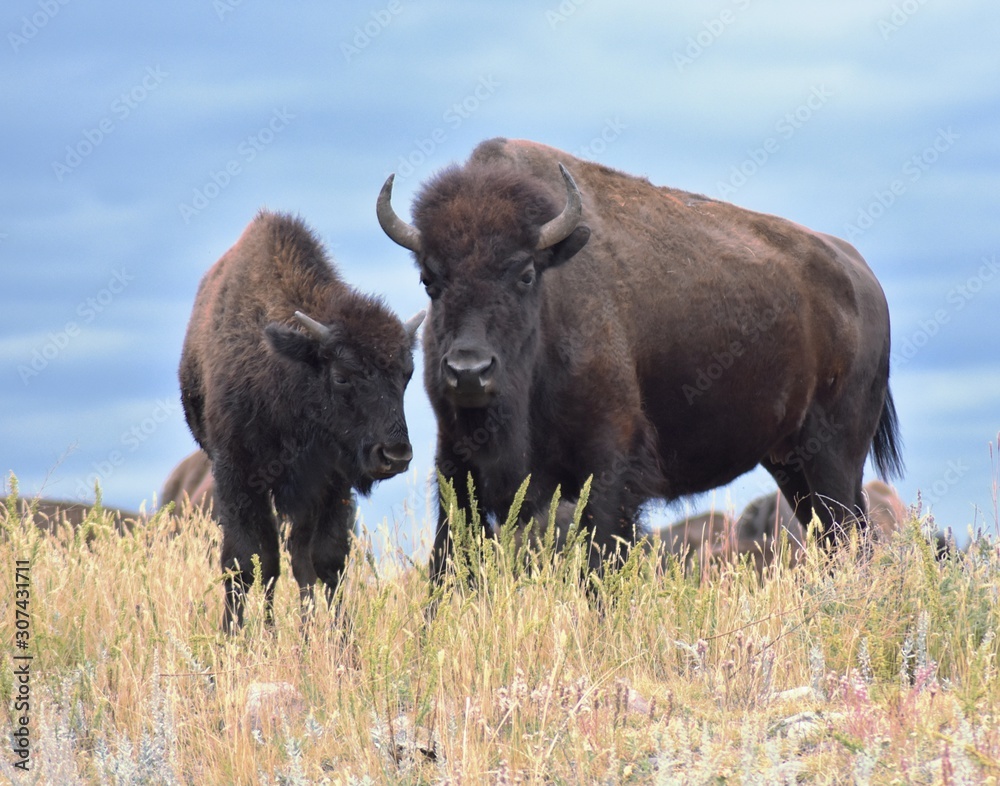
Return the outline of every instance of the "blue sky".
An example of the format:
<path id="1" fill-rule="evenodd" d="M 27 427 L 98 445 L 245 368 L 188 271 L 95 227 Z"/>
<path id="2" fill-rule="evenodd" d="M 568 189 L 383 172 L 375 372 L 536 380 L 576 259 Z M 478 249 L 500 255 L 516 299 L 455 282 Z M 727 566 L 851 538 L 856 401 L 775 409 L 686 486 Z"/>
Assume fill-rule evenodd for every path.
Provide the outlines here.
<path id="1" fill-rule="evenodd" d="M 193 447 L 179 405 L 176 366 L 197 283 L 262 206 L 300 214 L 323 237 L 349 282 L 384 296 L 404 319 L 425 305 L 410 257 L 381 234 L 374 217 L 374 200 L 387 174 L 397 172 L 394 203 L 403 216 L 419 183 L 450 162 L 464 160 L 478 141 L 497 135 L 534 139 L 668 185 L 722 198 L 852 240 L 878 275 L 889 300 L 895 349 L 892 380 L 905 442 L 906 476 L 898 485 L 906 502 L 930 501 L 937 521 L 963 535 L 973 520 L 995 530 L 990 450 L 1000 429 L 1000 95 L 999 9 L 989 0 L 812 3 L 731 1 L 685 4 L 599 0 L 479 5 L 438 2 L 268 3 L 261 0 L 115 5 L 40 0 L 5 4 L 0 18 L 4 144 L 0 156 L 0 246 L 4 283 L 0 290 L 0 470 L 15 472 L 24 493 L 76 499 L 100 480 L 108 504 L 148 507 L 171 467 Z M 415 525 L 424 520 L 435 428 L 418 375 L 406 398 L 416 459 L 409 475 L 382 484 L 361 511 L 369 527 L 385 522 L 416 544 Z M 714 495 L 717 504 L 739 506 L 771 486 L 759 471 Z M 707 494 L 689 504 L 695 509 L 712 504 Z"/>

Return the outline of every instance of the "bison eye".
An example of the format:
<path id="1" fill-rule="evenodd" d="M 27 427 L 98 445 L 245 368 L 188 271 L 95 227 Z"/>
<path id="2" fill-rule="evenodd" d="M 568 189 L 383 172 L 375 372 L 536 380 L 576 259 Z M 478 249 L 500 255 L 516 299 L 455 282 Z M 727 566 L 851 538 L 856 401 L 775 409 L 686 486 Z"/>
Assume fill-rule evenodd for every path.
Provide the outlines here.
<path id="1" fill-rule="evenodd" d="M 441 287 L 426 275 L 422 275 L 420 280 L 422 285 L 424 286 L 428 296 L 433 300 L 438 298 L 441 293 Z"/>
<path id="2" fill-rule="evenodd" d="M 535 283 L 536 277 L 536 272 L 533 265 L 529 265 L 523 270 L 519 279 L 519 284 L 525 288 L 531 287 Z"/>
<path id="3" fill-rule="evenodd" d="M 350 381 L 346 375 L 335 371 L 332 376 L 333 387 L 338 390 L 344 390 L 350 387 Z"/>

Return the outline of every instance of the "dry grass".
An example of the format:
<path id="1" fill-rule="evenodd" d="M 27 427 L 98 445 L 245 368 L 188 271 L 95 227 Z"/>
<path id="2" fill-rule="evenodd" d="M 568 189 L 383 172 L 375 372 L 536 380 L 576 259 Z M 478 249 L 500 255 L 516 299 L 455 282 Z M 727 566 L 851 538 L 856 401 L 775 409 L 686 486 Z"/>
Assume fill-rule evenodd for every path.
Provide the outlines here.
<path id="1" fill-rule="evenodd" d="M 273 631 L 264 627 L 260 591 L 252 593 L 245 632 L 228 640 L 217 632 L 222 613 L 217 526 L 203 517 L 153 517 L 122 536 L 99 509 L 80 527 L 46 535 L 18 514 L 0 518 L 0 582 L 3 588 L 0 639 L 14 655 L 14 560 L 28 559 L 31 572 L 31 766 L 26 775 L 14 769 L 9 743 L 0 754 L 0 779 L 21 783 L 208 784 L 555 783 L 995 783 L 1000 775 L 1000 640 L 1000 550 L 995 539 L 981 538 L 953 560 L 937 563 L 915 520 L 864 564 L 846 551 L 829 562 L 813 549 L 805 563 L 793 569 L 777 566 L 761 582 L 747 565 L 715 567 L 698 580 L 638 549 L 624 568 L 588 591 L 579 584 L 580 554 L 538 556 L 528 571 L 512 544 L 466 542 L 458 580 L 439 594 L 431 621 L 426 568 L 394 553 L 376 564 L 369 541 L 360 540 L 343 585 L 341 625 L 322 607 L 303 631 L 296 589 L 286 560 L 277 589 Z M 5 742 L 18 721 L 11 708 L 16 689 L 7 657 L 0 681 Z M 284 683 L 262 699 L 262 683 Z"/>

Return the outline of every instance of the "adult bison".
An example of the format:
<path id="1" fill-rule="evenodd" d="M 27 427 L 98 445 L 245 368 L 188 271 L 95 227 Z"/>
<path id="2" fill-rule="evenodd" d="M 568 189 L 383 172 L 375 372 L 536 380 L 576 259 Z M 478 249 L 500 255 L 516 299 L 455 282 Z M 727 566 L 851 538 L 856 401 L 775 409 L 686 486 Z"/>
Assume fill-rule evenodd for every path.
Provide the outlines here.
<path id="1" fill-rule="evenodd" d="M 158 499 L 160 507 L 173 502 L 175 514 L 188 513 L 194 510 L 209 513 L 213 512 L 215 487 L 210 458 L 203 450 L 198 449 L 187 456 L 173 469 L 164 484 Z"/>
<path id="2" fill-rule="evenodd" d="M 226 572 L 224 629 L 242 624 L 244 592 L 252 580 L 252 555 L 259 555 L 268 608 L 279 571 L 278 527 L 271 506 L 292 522 L 288 542 L 293 572 L 306 606 L 317 578 L 322 579 L 331 598 L 348 557 L 354 516 L 352 488 L 366 495 L 375 482 L 406 470 L 412 455 L 403 410 L 404 391 L 413 369 L 412 350 L 422 312 L 405 325 L 378 299 L 356 292 L 343 282 L 312 232 L 297 218 L 261 211 L 238 241 L 206 274 L 197 293 L 179 368 L 182 404 L 192 434 L 211 459 L 218 517 L 223 531 L 221 562 Z"/>
<path id="3" fill-rule="evenodd" d="M 584 520 L 593 533 L 592 566 L 620 539 L 631 542 L 640 505 L 650 498 L 674 499 L 720 486 L 761 463 L 807 522 L 815 510 L 832 545 L 850 520 L 865 521 L 861 470 L 870 450 L 881 474 L 901 471 L 895 410 L 889 390 L 889 317 L 883 291 L 862 257 L 847 243 L 787 221 L 669 188 L 527 141 L 493 139 L 478 145 L 466 165 L 449 167 L 425 184 L 415 199 L 412 225 L 399 218 L 390 206 L 392 176 L 385 182 L 376 210 L 387 236 L 413 252 L 432 305 L 425 333 L 425 383 L 438 420 L 437 466 L 467 506 L 466 477 L 471 474 L 483 522 L 504 518 L 518 485 L 531 474 L 525 514 L 543 516 L 557 485 L 565 498 L 575 498 L 589 475 L 595 477 Z M 440 511 L 431 570 L 439 578 L 450 546 L 446 511 Z M 560 505 L 556 519 L 562 529 L 574 506 Z"/>
<path id="4" fill-rule="evenodd" d="M 802 546 L 805 542 L 805 533 L 794 512 L 779 491 L 753 499 L 744 509 L 737 520 L 721 512 L 713 511 L 694 515 L 658 530 L 662 553 L 684 558 L 686 566 L 690 567 L 696 561 L 703 570 L 711 563 L 749 556 L 758 574 L 762 576 L 765 569 L 774 563 L 782 530 L 786 533 L 790 551 L 790 564 L 798 563 Z"/>

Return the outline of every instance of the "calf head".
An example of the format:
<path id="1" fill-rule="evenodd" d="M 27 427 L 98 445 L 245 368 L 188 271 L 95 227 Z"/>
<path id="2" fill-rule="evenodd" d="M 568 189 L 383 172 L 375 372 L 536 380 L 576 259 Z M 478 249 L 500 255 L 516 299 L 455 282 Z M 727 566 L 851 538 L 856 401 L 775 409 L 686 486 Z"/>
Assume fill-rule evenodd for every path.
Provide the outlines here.
<path id="1" fill-rule="evenodd" d="M 390 204 L 393 176 L 386 181 L 376 206 L 380 224 L 391 239 L 413 252 L 431 302 L 429 328 L 425 337 L 426 381 L 432 400 L 447 401 L 456 410 L 473 410 L 527 398 L 539 344 L 543 281 L 546 271 L 570 259 L 586 244 L 591 230 L 580 223 L 583 209 L 580 194 L 569 172 L 560 164 L 567 199 L 560 213 L 558 200 L 544 183 L 506 164 L 491 162 L 448 168 L 423 188 L 415 203 L 413 226 L 396 216 Z"/>
<path id="2" fill-rule="evenodd" d="M 403 407 L 404 391 L 413 371 L 412 353 L 417 329 L 425 316 L 422 311 L 403 324 L 378 301 L 359 296 L 339 309 L 337 320 L 324 324 L 299 311 L 293 317 L 302 329 L 273 322 L 264 329 L 270 348 L 300 368 L 289 396 L 282 399 L 296 401 L 294 416 L 305 420 L 303 427 L 311 444 L 324 452 L 359 492 L 368 493 L 375 482 L 406 471 L 412 456 Z"/>

